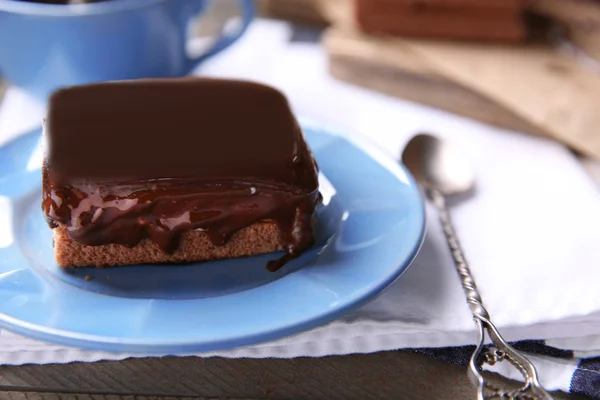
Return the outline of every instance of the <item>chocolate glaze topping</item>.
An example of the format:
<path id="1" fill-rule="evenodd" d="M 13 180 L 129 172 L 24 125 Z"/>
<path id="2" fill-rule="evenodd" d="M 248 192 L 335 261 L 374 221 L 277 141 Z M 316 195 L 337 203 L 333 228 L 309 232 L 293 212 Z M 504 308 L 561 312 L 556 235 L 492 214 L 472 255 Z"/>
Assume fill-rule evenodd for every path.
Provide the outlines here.
<path id="1" fill-rule="evenodd" d="M 182 233 L 191 229 L 202 229 L 216 246 L 223 244 L 236 232 L 256 222 L 268 220 L 275 222 L 281 231 L 287 254 L 283 259 L 270 263 L 269 268 L 275 269 L 313 244 L 312 216 L 321 198 L 318 191 L 317 168 L 285 97 L 275 89 L 259 84 L 241 81 L 194 78 L 143 80 L 96 84 L 62 89 L 51 97 L 44 128 L 46 155 L 43 171 L 43 210 L 50 226 L 66 225 L 71 239 L 86 245 L 120 244 L 133 247 L 142 239 L 149 239 L 167 253 L 176 251 Z"/>

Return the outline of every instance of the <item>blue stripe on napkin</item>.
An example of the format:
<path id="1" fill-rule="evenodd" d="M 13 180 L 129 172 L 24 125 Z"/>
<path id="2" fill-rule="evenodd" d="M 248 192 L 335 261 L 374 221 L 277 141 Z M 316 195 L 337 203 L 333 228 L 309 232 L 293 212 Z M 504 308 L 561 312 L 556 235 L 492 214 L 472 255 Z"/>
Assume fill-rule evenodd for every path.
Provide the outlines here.
<path id="1" fill-rule="evenodd" d="M 511 343 L 514 348 L 520 351 L 536 354 L 557 358 L 573 359 L 574 355 L 573 351 L 560 349 L 546 345 L 544 340 L 524 340 L 520 341 Z"/>
<path id="2" fill-rule="evenodd" d="M 571 380 L 570 392 L 584 395 L 596 399 L 600 399 L 600 357 L 596 358 L 581 360 Z"/>

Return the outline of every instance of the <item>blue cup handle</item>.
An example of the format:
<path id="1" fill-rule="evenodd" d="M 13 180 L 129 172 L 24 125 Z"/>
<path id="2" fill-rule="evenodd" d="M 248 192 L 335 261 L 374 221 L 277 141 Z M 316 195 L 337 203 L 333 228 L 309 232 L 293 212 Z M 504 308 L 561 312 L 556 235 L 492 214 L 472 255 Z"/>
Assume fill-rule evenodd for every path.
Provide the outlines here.
<path id="1" fill-rule="evenodd" d="M 206 51 L 202 54 L 196 57 L 191 57 L 187 56 L 186 65 L 186 74 L 189 74 L 197 65 L 228 47 L 238 39 L 247 29 L 254 17 L 255 12 L 253 4 L 253 0 L 238 0 L 242 13 L 242 27 L 234 33 L 229 35 L 222 33 L 220 37 L 216 39 L 215 43 Z"/>

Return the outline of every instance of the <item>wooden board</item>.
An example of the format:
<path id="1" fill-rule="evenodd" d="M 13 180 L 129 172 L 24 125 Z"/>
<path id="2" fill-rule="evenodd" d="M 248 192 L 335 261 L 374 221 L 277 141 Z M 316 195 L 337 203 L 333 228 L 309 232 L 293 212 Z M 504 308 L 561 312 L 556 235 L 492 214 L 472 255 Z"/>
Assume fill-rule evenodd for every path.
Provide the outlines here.
<path id="1" fill-rule="evenodd" d="M 600 100 L 600 76 L 579 65 L 575 60 L 546 46 L 512 46 L 481 44 L 459 44 L 454 42 L 368 36 L 348 27 L 342 28 L 331 27 L 323 38 L 329 55 L 330 69 L 334 76 L 360 85 L 440 108 L 514 130 L 547 135 L 560 141 L 586 155 L 600 159 L 600 136 L 595 132 L 600 123 L 600 114 L 596 110 Z"/>
<path id="2" fill-rule="evenodd" d="M 342 80 L 358 84 L 383 93 L 417 102 L 492 124 L 503 128 L 538 134 L 543 134 L 537 127 L 482 95 L 438 73 L 423 59 L 415 55 L 403 57 L 399 64 L 396 55 L 398 49 L 392 49 L 381 42 L 372 43 L 362 40 L 357 40 L 352 36 L 341 31 L 331 30 L 325 35 L 325 42 L 329 55 L 329 67 L 332 75 Z"/>

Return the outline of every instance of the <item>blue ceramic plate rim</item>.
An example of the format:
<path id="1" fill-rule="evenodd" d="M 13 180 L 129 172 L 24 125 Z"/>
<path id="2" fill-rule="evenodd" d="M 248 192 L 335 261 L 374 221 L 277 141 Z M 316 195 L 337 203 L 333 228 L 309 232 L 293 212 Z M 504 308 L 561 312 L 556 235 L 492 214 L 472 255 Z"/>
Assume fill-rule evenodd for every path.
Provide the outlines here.
<path id="1" fill-rule="evenodd" d="M 10 316 L 0 312 L 0 327 L 31 338 L 85 349 L 118 352 L 136 353 L 151 354 L 180 354 L 231 349 L 236 347 L 257 344 L 295 334 L 321 326 L 338 318 L 348 311 L 363 305 L 379 295 L 402 275 L 411 264 L 422 246 L 425 234 L 425 216 L 424 205 L 421 194 L 413 177 L 405 167 L 388 156 L 375 144 L 363 136 L 333 128 L 324 128 L 308 119 L 301 119 L 303 129 L 340 138 L 347 141 L 384 169 L 406 180 L 403 184 L 410 187 L 418 201 L 411 204 L 413 216 L 418 222 L 419 230 L 412 233 L 410 249 L 406 254 L 393 261 L 396 266 L 378 282 L 367 282 L 365 290 L 355 296 L 347 298 L 334 308 L 306 315 L 298 321 L 251 334 L 242 334 L 235 336 L 227 336 L 209 341 L 200 342 L 196 339 L 162 339 L 122 338 L 75 332 L 31 323 Z"/>

